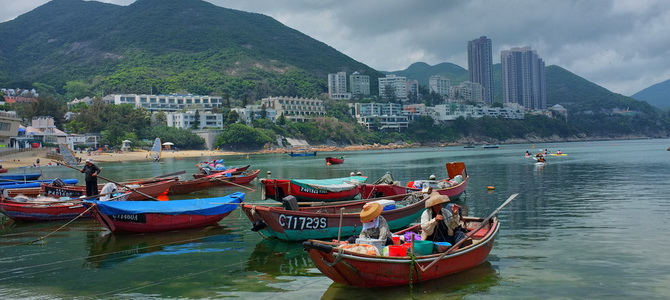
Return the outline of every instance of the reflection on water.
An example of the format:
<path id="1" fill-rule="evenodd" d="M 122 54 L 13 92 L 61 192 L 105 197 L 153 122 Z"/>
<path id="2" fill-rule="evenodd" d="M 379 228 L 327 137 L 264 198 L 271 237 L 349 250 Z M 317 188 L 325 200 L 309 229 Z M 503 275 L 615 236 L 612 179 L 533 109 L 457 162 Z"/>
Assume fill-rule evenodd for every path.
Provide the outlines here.
<path id="1" fill-rule="evenodd" d="M 301 242 L 288 242 L 276 239 L 266 239 L 259 242 L 255 247 L 250 257 L 246 269 L 258 272 L 276 275 L 300 275 L 305 276 L 310 275 L 309 269 L 314 267 L 308 255 L 303 249 Z"/>
<path id="2" fill-rule="evenodd" d="M 332 283 L 323 295 L 322 299 L 393 299 L 412 298 L 416 299 L 427 298 L 460 298 L 479 293 L 485 293 L 491 288 L 499 284 L 500 278 L 496 271 L 488 261 L 485 262 L 474 268 L 466 271 L 436 279 L 409 286 L 386 287 L 380 288 L 366 288 L 354 287 L 337 283 Z"/>
<path id="3" fill-rule="evenodd" d="M 231 250 L 231 248 L 207 247 L 207 243 L 218 243 L 231 242 L 240 237 L 239 235 L 231 234 L 231 230 L 217 225 L 199 229 L 152 233 L 148 234 L 122 234 L 109 232 L 101 236 L 95 232 L 91 232 L 86 236 L 90 245 L 89 255 L 84 266 L 90 268 L 110 268 L 117 264 L 153 256 L 163 256 L 178 255 L 197 252 L 221 252 Z"/>

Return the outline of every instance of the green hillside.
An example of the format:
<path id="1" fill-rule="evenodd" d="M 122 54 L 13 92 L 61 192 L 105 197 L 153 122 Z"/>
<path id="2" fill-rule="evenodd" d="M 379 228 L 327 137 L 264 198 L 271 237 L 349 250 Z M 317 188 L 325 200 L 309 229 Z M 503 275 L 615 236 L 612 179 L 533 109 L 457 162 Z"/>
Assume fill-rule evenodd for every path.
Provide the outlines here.
<path id="1" fill-rule="evenodd" d="M 641 101 L 645 101 L 650 104 L 656 107 L 664 109 L 670 109 L 670 80 L 666 80 L 666 81 L 653 85 L 634 94 L 631 97 Z"/>
<path id="2" fill-rule="evenodd" d="M 268 16 L 222 8 L 201 0 L 139 0 L 126 7 L 83 0 L 54 0 L 11 21 L 0 24 L 0 34 L 6 38 L 0 46 L 0 86 L 13 86 L 18 82 L 40 82 L 52 85 L 61 91 L 68 81 L 83 81 L 91 91 L 149 93 L 168 93 L 180 91 L 202 94 L 222 94 L 237 98 L 258 98 L 270 94 L 315 96 L 326 90 L 326 74 L 341 71 L 351 73 L 356 71 L 376 78 L 382 74 L 326 45 L 280 23 Z"/>

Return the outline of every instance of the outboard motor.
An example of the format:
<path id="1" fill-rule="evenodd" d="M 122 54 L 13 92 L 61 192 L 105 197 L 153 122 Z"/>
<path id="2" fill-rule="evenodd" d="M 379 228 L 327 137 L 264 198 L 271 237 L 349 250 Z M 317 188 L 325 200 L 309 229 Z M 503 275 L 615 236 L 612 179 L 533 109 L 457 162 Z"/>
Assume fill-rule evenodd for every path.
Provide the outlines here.
<path id="1" fill-rule="evenodd" d="M 63 180 L 59 178 L 55 178 L 52 182 L 52 186 L 53 185 L 57 187 L 62 187 L 66 185 L 64 181 Z"/>
<path id="2" fill-rule="evenodd" d="M 288 196 L 287 196 L 282 199 L 282 203 L 285 210 L 290 210 L 295 211 L 299 210 L 298 202 L 297 201 L 296 197 L 290 195 Z"/>

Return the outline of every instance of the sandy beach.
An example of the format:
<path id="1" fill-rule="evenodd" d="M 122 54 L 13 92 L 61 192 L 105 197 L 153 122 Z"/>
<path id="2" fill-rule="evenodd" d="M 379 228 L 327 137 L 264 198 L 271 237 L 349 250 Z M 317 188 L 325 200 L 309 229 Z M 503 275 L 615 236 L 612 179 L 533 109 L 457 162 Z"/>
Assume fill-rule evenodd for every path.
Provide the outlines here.
<path id="1" fill-rule="evenodd" d="M 31 166 L 36 165 L 46 165 L 50 163 L 55 164 L 56 160 L 49 157 L 50 149 L 37 149 L 0 156 L 0 164 L 2 167 L 10 170 L 14 168 Z M 162 151 L 161 158 L 174 158 L 224 156 L 237 155 L 249 155 L 271 153 L 286 153 L 293 150 L 288 149 L 274 149 L 252 152 L 241 152 L 223 151 L 201 150 L 169 151 Z M 83 160 L 90 158 L 97 162 L 143 161 L 144 160 L 150 160 L 149 151 L 139 150 L 129 152 L 92 154 L 82 153 L 76 153 L 77 157 Z M 308 152 L 314 151 L 321 152 L 346 151 L 354 151 L 380 149 L 393 149 L 410 147 L 407 145 L 354 145 L 343 147 L 325 146 L 309 148 Z"/>

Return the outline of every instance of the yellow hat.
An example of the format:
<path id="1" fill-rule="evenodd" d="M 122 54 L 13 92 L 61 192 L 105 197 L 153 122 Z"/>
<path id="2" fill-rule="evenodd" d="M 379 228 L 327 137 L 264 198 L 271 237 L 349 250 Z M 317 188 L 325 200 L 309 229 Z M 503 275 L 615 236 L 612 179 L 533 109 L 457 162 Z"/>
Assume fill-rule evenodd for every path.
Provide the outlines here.
<path id="1" fill-rule="evenodd" d="M 449 202 L 450 200 L 447 195 L 442 195 L 437 192 L 432 192 L 429 197 L 426 201 L 425 203 L 425 207 L 428 208 L 438 204 Z"/>
<path id="2" fill-rule="evenodd" d="M 360 214 L 360 218 L 362 222 L 366 223 L 369 222 L 373 220 L 380 215 L 383 209 L 383 208 L 379 203 L 375 202 L 371 202 L 364 205 L 364 206 Z"/>

